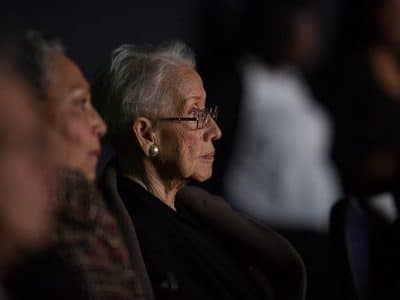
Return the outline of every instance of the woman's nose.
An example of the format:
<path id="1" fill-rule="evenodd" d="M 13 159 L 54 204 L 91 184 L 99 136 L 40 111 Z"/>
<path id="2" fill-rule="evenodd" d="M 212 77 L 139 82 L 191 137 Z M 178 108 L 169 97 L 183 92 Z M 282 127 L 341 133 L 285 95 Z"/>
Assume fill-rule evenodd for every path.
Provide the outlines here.
<path id="1" fill-rule="evenodd" d="M 207 127 L 205 135 L 206 140 L 210 139 L 214 141 L 215 140 L 217 140 L 221 138 L 222 134 L 221 130 L 218 125 L 214 119 L 210 117 L 210 119 L 207 125 Z"/>
<path id="2" fill-rule="evenodd" d="M 107 125 L 97 111 L 93 108 L 92 114 L 93 128 L 94 132 L 97 136 L 102 137 L 106 134 L 107 130 Z"/>

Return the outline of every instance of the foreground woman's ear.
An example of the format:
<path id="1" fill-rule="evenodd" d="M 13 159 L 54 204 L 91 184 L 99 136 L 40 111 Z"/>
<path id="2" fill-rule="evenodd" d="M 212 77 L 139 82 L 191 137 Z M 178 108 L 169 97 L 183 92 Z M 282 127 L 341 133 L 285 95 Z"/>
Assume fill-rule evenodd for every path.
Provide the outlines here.
<path id="1" fill-rule="evenodd" d="M 153 153 L 151 150 L 156 144 L 156 137 L 154 132 L 154 128 L 150 120 L 144 117 L 140 117 L 134 121 L 132 125 L 133 134 L 135 135 L 139 146 L 140 146 L 144 154 L 149 157 L 154 155 L 150 154 Z"/>

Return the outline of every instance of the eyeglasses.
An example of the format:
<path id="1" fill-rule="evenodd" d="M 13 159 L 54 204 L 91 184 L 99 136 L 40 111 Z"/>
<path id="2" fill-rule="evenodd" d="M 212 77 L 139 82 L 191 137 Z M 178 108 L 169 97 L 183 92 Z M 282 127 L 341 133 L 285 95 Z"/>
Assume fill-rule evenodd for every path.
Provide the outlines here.
<path id="1" fill-rule="evenodd" d="M 194 111 L 193 116 L 194 117 L 172 117 L 160 118 L 157 120 L 166 121 L 196 121 L 197 123 L 197 129 L 202 129 L 208 124 L 210 117 L 215 121 L 217 120 L 218 114 L 218 108 L 219 107 L 216 106 L 212 107 L 207 107 L 203 109 L 198 109 Z"/>

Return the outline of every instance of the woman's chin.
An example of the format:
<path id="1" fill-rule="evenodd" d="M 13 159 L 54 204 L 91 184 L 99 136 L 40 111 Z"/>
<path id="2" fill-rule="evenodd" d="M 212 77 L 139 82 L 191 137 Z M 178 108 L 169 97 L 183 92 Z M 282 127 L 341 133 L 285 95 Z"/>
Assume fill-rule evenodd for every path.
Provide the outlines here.
<path id="1" fill-rule="evenodd" d="M 200 173 L 197 173 L 192 176 L 192 180 L 199 182 L 204 182 L 211 178 L 212 176 L 212 171 L 208 172 Z"/>
<path id="2" fill-rule="evenodd" d="M 77 170 L 78 171 L 90 182 L 94 182 L 96 178 L 96 169 L 91 166 L 87 167 L 78 167 Z"/>

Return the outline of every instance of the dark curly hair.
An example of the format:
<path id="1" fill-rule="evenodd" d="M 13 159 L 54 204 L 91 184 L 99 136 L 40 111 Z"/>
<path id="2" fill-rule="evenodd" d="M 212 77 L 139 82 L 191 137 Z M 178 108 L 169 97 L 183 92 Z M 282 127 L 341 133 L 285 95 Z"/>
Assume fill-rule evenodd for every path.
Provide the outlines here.
<path id="1" fill-rule="evenodd" d="M 22 33 L 17 46 L 18 48 L 17 67 L 34 90 L 40 100 L 46 100 L 46 91 L 48 83 L 48 70 L 51 60 L 52 55 L 58 52 L 63 53 L 64 51 L 62 45 L 57 39 L 49 37 L 40 32 L 31 30 Z"/>

